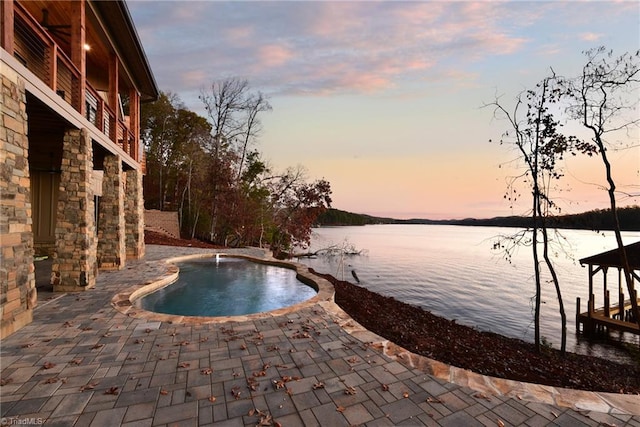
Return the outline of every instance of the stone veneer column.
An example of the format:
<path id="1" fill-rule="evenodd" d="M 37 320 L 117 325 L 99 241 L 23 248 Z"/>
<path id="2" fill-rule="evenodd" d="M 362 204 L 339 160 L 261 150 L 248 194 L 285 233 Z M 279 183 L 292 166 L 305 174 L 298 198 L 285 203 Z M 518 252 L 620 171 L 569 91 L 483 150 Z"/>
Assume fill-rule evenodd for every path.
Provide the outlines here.
<path id="1" fill-rule="evenodd" d="M 144 257 L 145 252 L 144 233 L 144 210 L 143 187 L 143 176 L 141 170 L 129 170 L 125 172 L 126 178 L 125 208 L 126 228 L 126 251 L 127 257 L 136 259 Z"/>
<path id="2" fill-rule="evenodd" d="M 116 155 L 107 155 L 104 159 L 103 169 L 104 173 L 102 185 L 102 194 L 99 211 L 98 228 L 97 260 L 99 269 L 111 270 L 122 269 L 125 265 L 126 256 L 124 194 L 124 187 L 122 163 L 120 156 Z"/>
<path id="3" fill-rule="evenodd" d="M 95 224 L 94 194 L 91 183 L 93 167 L 93 155 L 91 139 L 86 129 L 79 130 L 73 129 L 66 132 L 63 142 L 62 169 L 57 210 L 56 233 L 56 253 L 53 261 L 51 282 L 54 286 L 54 291 L 80 291 L 94 286 L 97 274 L 97 263 L 96 256 L 97 242 Z"/>
<path id="4" fill-rule="evenodd" d="M 0 140 L 0 312 L 1 325 L 0 339 L 9 335 L 32 321 L 32 313 L 37 300 L 33 259 L 34 255 L 33 242 L 27 129 L 26 100 L 24 81 L 4 63 L 0 63 L 2 73 L 1 77 Z"/>

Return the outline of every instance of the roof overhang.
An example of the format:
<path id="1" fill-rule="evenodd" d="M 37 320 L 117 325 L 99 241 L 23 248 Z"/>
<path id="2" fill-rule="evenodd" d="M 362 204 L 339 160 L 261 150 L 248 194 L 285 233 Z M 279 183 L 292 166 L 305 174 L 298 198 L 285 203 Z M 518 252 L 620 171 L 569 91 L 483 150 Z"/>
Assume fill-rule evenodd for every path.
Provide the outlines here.
<path id="1" fill-rule="evenodd" d="M 122 60 L 124 66 L 129 70 L 140 93 L 142 102 L 156 100 L 160 94 L 150 66 L 126 3 L 122 0 L 110 1 L 100 1 L 92 0 L 88 3 L 104 22 L 105 26 L 109 29 L 108 33 L 112 40 Z"/>
<path id="2" fill-rule="evenodd" d="M 606 267 L 610 267 L 623 268 L 622 261 L 619 249 L 618 248 L 588 257 L 579 260 L 580 264 L 595 265 Z M 640 269 L 640 241 L 626 246 L 625 249 L 629 264 L 632 270 Z"/>

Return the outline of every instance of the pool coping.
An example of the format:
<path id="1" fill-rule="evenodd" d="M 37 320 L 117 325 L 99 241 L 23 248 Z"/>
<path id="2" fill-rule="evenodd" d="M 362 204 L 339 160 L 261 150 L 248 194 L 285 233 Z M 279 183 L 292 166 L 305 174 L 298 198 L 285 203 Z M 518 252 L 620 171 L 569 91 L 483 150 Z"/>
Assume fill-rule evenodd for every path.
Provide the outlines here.
<path id="1" fill-rule="evenodd" d="M 210 324 L 245 321 L 280 316 L 308 307 L 318 305 L 333 316 L 336 323 L 350 335 L 388 357 L 410 368 L 422 371 L 438 379 L 476 391 L 476 397 L 502 396 L 519 400 L 571 408 L 575 410 L 624 415 L 640 415 L 640 395 L 596 392 L 556 387 L 492 377 L 446 364 L 412 352 L 368 330 L 352 318 L 334 300 L 335 292 L 333 286 L 329 281 L 310 272 L 308 267 L 299 263 L 277 260 L 266 250 L 261 258 L 229 251 L 200 253 L 169 258 L 158 261 L 166 265 L 166 272 L 160 278 L 127 288 L 124 292 L 117 293 L 112 299 L 111 304 L 116 310 L 129 317 L 142 318 L 147 320 L 183 324 Z M 216 317 L 171 315 L 147 311 L 135 305 L 135 300 L 148 293 L 168 285 L 178 278 L 179 268 L 176 263 L 190 260 L 215 257 L 216 255 L 248 259 L 255 262 L 278 266 L 295 270 L 300 280 L 313 287 L 317 286 L 318 294 L 310 299 L 294 305 L 271 311 L 238 316 L 224 316 Z"/>
<path id="2" fill-rule="evenodd" d="M 167 267 L 165 274 L 159 279 L 132 286 L 122 292 L 117 293 L 111 300 L 111 305 L 118 311 L 130 317 L 141 318 L 152 321 L 159 321 L 180 324 L 201 324 L 238 322 L 279 316 L 308 307 L 311 307 L 323 301 L 333 301 L 334 295 L 334 289 L 329 281 L 311 273 L 307 266 L 295 262 L 283 261 L 274 258 L 265 250 L 262 257 L 227 252 L 205 253 L 187 255 L 169 258 L 163 261 Z M 177 280 L 180 270 L 177 263 L 193 260 L 217 257 L 215 256 L 245 259 L 258 263 L 295 270 L 298 280 L 317 291 L 316 295 L 300 303 L 269 311 L 243 315 L 225 316 L 198 316 L 174 315 L 154 312 L 146 310 L 136 305 L 136 301 L 144 296 L 164 287 L 168 286 Z"/>

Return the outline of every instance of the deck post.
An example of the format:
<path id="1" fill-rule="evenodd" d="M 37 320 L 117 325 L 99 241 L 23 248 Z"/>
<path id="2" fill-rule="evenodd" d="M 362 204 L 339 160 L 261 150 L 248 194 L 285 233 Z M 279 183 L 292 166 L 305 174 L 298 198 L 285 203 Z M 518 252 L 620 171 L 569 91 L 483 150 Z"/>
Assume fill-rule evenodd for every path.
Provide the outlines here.
<path id="1" fill-rule="evenodd" d="M 580 318 L 581 310 L 580 312 L 581 301 L 580 297 L 577 297 L 576 300 L 576 315 L 575 319 L 576 327 L 576 333 L 579 333 L 580 331 Z"/>
<path id="2" fill-rule="evenodd" d="M 604 301 L 604 315 L 608 318 L 610 318 L 610 293 L 608 290 L 605 292 Z"/>
<path id="3" fill-rule="evenodd" d="M 602 267 L 603 275 L 603 296 L 606 298 L 608 291 L 607 280 L 607 276 L 608 268 L 606 267 Z"/>

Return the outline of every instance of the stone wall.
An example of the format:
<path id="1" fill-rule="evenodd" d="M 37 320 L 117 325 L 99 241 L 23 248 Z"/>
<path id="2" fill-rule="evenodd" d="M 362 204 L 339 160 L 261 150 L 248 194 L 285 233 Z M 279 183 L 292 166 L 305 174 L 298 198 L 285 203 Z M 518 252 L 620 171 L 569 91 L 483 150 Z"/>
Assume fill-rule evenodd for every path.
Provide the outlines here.
<path id="1" fill-rule="evenodd" d="M 174 238 L 180 238 L 180 233 L 178 212 L 174 212 L 154 210 L 145 210 L 145 226 L 150 230 L 162 233 Z"/>
<path id="2" fill-rule="evenodd" d="M 143 188 L 143 176 L 141 171 L 137 170 L 129 170 L 125 172 L 126 178 L 125 203 L 126 251 L 127 257 L 135 259 L 142 258 L 145 253 L 144 231 L 145 223 L 144 209 Z"/>
<path id="3" fill-rule="evenodd" d="M 93 153 L 91 140 L 86 129 L 79 130 L 73 129 L 67 131 L 63 140 L 62 168 L 57 210 L 56 235 L 56 253 L 53 260 L 51 282 L 56 292 L 79 291 L 95 286 L 95 281 L 97 274 L 97 240 L 95 224 L 94 194 L 92 188 Z"/>
<path id="4" fill-rule="evenodd" d="M 26 101 L 24 82 L 17 74 L 4 63 L 0 63 L 2 74 L 0 120 L 0 287 L 0 313 L 1 323 L 0 340 L 32 321 L 32 312 L 37 300 L 33 259 L 34 254 L 31 212 L 30 178 L 29 174 Z"/>
<path id="5" fill-rule="evenodd" d="M 126 256 L 125 233 L 124 190 L 122 163 L 120 156 L 116 155 L 107 155 L 104 159 L 103 168 L 104 172 L 102 182 L 102 197 L 100 201 L 98 228 L 97 262 L 100 269 L 122 269 L 125 265 Z"/>

